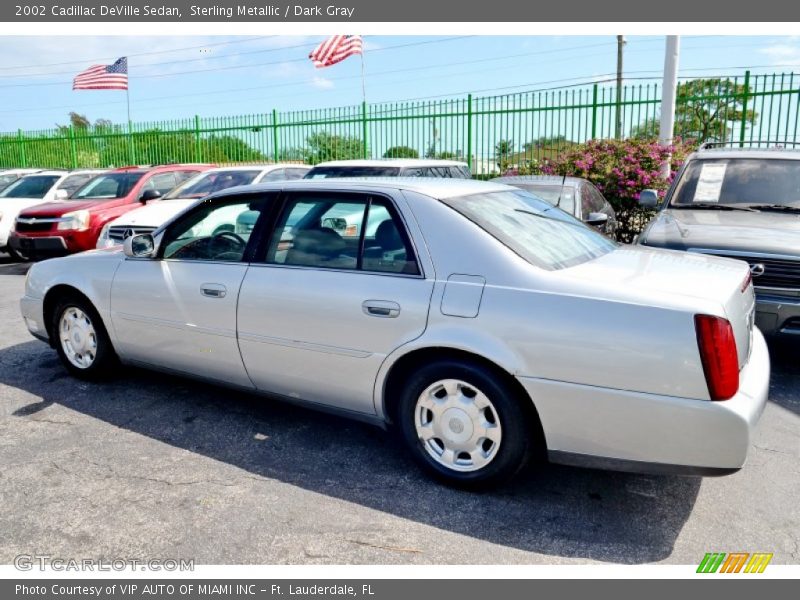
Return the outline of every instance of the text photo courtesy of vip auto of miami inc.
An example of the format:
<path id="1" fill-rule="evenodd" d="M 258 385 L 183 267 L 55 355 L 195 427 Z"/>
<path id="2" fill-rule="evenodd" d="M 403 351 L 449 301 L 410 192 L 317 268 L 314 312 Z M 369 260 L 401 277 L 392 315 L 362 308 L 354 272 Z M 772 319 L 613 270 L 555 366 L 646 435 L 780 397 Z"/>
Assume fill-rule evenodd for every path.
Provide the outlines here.
<path id="1" fill-rule="evenodd" d="M 320 32 L 193 31 L 183 23 L 168 35 L 138 25 L 125 31 L 81 35 L 0 35 L 0 316 L 0 560 L 9 578 L 127 576 L 198 577 L 211 565 L 273 566 L 372 565 L 424 567 L 461 566 L 518 566 L 515 577 L 597 568 L 718 582 L 796 574 L 800 523 L 800 145 L 800 41 L 793 36 L 702 33 L 619 35 L 580 29 L 571 35 L 422 32 L 398 36 L 340 24 Z M 373 595 L 358 584 L 351 589 L 296 592 L 300 595 Z M 265 584 L 221 595 L 289 593 Z M 297 575 L 362 576 L 362 571 L 307 571 Z"/>

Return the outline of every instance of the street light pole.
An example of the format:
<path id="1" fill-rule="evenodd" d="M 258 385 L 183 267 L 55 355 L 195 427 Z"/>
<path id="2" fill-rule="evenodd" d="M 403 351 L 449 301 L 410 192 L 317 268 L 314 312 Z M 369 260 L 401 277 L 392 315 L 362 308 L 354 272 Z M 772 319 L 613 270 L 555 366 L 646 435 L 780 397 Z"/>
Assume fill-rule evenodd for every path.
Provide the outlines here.
<path id="1" fill-rule="evenodd" d="M 675 115 L 677 84 L 677 75 L 679 59 L 680 41 L 679 36 L 666 36 L 666 43 L 662 90 L 662 94 L 659 137 L 659 143 L 663 146 L 672 145 L 675 120 Z M 662 178 L 667 179 L 671 171 L 671 162 L 669 159 L 662 165 L 660 174 Z"/>
<path id="2" fill-rule="evenodd" d="M 623 131 L 622 120 L 622 104 L 623 82 L 623 50 L 625 43 L 624 35 L 617 35 L 617 66 L 616 89 L 616 106 L 615 139 L 621 139 Z"/>

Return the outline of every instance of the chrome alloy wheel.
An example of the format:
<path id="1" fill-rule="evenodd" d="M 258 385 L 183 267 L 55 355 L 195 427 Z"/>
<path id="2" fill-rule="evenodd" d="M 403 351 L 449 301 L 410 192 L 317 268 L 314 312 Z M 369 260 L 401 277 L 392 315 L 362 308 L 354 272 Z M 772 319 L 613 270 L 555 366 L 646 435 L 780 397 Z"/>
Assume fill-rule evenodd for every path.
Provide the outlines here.
<path id="1" fill-rule="evenodd" d="M 415 408 L 415 425 L 417 434 L 426 451 L 436 462 L 449 469 L 461 472 L 476 471 L 486 466 L 496 457 L 502 438 L 502 428 L 495 408 L 487 396 L 471 384 L 455 379 L 446 379 L 435 382 L 424 390 L 417 400 Z"/>
<path id="2" fill-rule="evenodd" d="M 80 369 L 87 369 L 94 363 L 97 353 L 97 335 L 93 324 L 87 314 L 77 307 L 72 306 L 63 311 L 59 324 L 59 339 L 64 353 L 71 364 Z"/>

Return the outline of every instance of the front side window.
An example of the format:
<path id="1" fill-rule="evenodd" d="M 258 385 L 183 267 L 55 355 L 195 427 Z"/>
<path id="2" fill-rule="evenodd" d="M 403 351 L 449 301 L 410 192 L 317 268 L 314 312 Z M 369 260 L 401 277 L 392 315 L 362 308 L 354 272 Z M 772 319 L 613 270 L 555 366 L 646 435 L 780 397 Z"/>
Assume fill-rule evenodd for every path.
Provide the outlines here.
<path id="1" fill-rule="evenodd" d="M 239 262 L 243 260 L 244 254 L 257 221 L 266 208 L 268 197 L 253 198 L 247 197 L 228 201 L 224 203 L 206 201 L 171 225 L 163 235 L 161 257 L 165 259 L 197 260 L 227 262 Z"/>
<path id="2" fill-rule="evenodd" d="M 70 198 L 74 200 L 93 200 L 122 198 L 128 195 L 132 189 L 141 179 L 145 173 L 144 171 L 130 171 L 124 172 L 110 173 L 96 177 L 92 179 L 75 193 Z"/>
<path id="3" fill-rule="evenodd" d="M 43 199 L 60 177 L 57 175 L 33 175 L 24 177 L 11 184 L 0 193 L 0 197 L 5 197 L 35 199 Z"/>
<path id="4" fill-rule="evenodd" d="M 161 173 L 153 175 L 146 183 L 143 189 L 147 190 L 150 189 L 157 191 L 163 195 L 175 188 L 176 184 L 175 174 L 171 172 L 166 173 Z"/>
<path id="5" fill-rule="evenodd" d="M 583 218 L 587 218 L 590 213 L 603 211 L 604 205 L 604 201 L 603 199 L 590 184 L 582 184 L 581 189 L 581 201 Z"/>
<path id="6" fill-rule="evenodd" d="M 405 230 L 395 210 L 385 198 L 359 198 L 321 194 L 295 196 L 287 204 L 275 227 L 266 259 L 268 263 L 295 266 L 392 273 L 419 274 L 419 269 Z"/>
<path id="7" fill-rule="evenodd" d="M 550 204 L 524 191 L 503 191 L 443 199 L 442 202 L 473 222 L 530 263 L 545 269 L 554 270 L 573 266 L 603 255 L 615 249 L 616 244 L 599 233 L 566 213 L 556 209 Z"/>

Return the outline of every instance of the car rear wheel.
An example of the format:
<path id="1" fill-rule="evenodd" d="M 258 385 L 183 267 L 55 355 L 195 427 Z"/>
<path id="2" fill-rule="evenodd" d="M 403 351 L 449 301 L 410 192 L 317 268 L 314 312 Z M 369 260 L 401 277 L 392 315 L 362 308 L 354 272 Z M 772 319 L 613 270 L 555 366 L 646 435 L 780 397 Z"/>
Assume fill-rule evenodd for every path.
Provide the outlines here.
<path id="1" fill-rule="evenodd" d="M 429 473 L 448 484 L 471 489 L 492 487 L 504 482 L 518 472 L 527 462 L 536 442 L 536 428 L 530 426 L 530 421 L 517 394 L 501 377 L 482 365 L 445 361 L 424 366 L 410 377 L 400 399 L 398 415 L 399 426 L 404 440 L 417 462 Z"/>
<path id="2" fill-rule="evenodd" d="M 63 364 L 72 375 L 85 379 L 100 379 L 109 376 L 117 364 L 117 358 L 103 323 L 96 311 L 89 301 L 79 296 L 61 298 L 53 311 L 52 336 L 58 354 Z"/>

